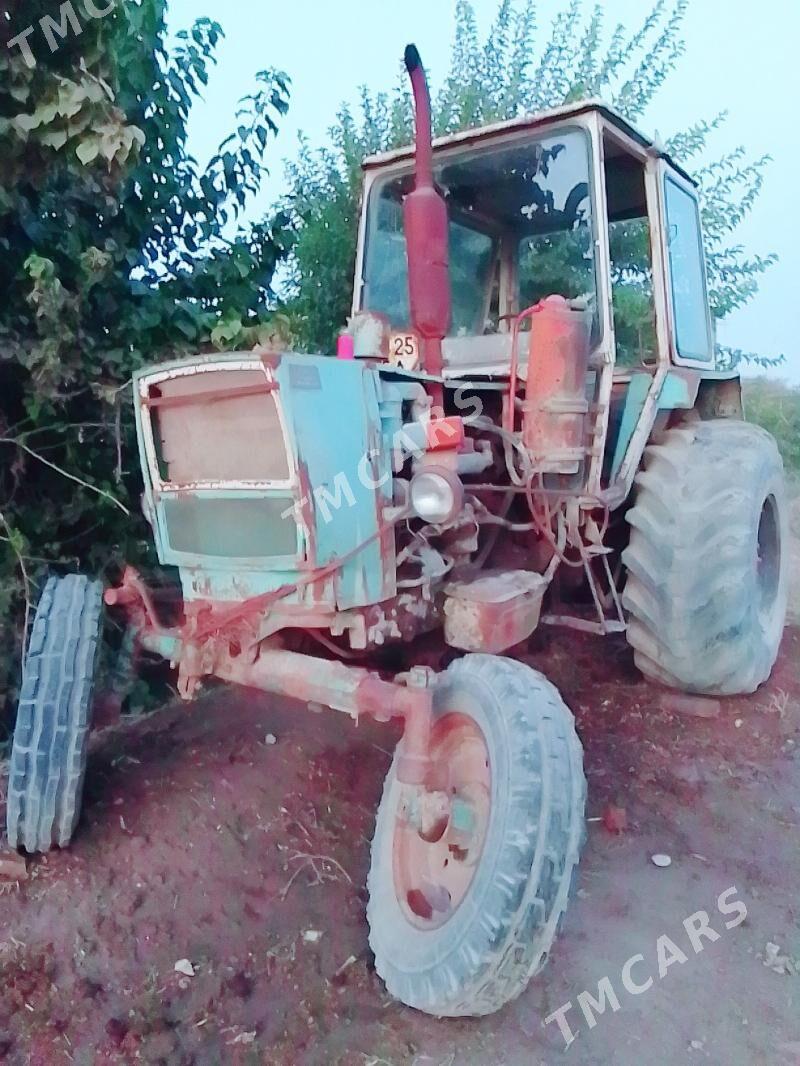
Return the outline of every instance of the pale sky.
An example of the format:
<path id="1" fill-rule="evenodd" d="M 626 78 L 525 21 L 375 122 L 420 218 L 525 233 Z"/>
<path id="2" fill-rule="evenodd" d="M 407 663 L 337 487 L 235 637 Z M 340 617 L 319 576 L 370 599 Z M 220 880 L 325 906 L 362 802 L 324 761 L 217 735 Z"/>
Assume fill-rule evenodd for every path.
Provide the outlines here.
<path id="1" fill-rule="evenodd" d="M 760 201 L 737 237 L 750 253 L 778 252 L 781 261 L 764 277 L 759 295 L 745 309 L 731 316 L 720 329 L 720 339 L 737 348 L 787 356 L 777 375 L 800 384 L 800 226 L 797 189 L 800 182 L 800 144 L 797 102 L 800 97 L 800 3 L 796 0 L 691 0 L 685 31 L 687 51 L 639 126 L 663 137 L 726 108 L 731 113 L 727 125 L 712 138 L 709 155 L 717 156 L 743 143 L 754 157 L 767 153 L 773 157 Z M 406 43 L 417 43 L 435 87 L 446 73 L 453 30 L 453 0 L 299 0 L 275 5 L 247 0 L 170 0 L 171 30 L 178 30 L 203 15 L 218 19 L 227 34 L 203 102 L 197 105 L 190 127 L 190 148 L 202 163 L 233 128 L 236 101 L 253 88 L 256 71 L 272 66 L 285 70 L 293 79 L 291 110 L 269 150 L 270 182 L 258 205 L 267 206 L 283 189 L 283 161 L 295 155 L 298 130 L 304 131 L 315 145 L 323 145 L 341 100 L 357 101 L 357 88 L 365 82 L 374 91 L 393 88 Z M 604 0 L 607 29 L 619 22 L 637 26 L 650 5 L 639 0 Z M 565 8 L 567 0 L 539 0 L 539 23 L 545 35 L 556 12 Z M 488 30 L 497 8 L 497 0 L 473 0 L 481 30 Z"/>

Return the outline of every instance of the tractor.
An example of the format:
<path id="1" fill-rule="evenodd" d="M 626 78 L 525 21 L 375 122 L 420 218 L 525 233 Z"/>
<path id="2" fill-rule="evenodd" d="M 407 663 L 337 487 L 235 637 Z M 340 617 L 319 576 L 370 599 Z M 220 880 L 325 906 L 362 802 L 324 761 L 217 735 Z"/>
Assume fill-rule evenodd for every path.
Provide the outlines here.
<path id="1" fill-rule="evenodd" d="M 717 361 L 696 185 L 666 151 L 601 102 L 586 101 L 433 140 L 428 85 L 418 52 L 410 45 L 405 57 L 415 103 L 416 145 L 366 160 L 352 317 L 336 343 L 336 356 L 259 350 L 199 356 L 145 369 L 132 382 L 147 516 L 161 565 L 176 575 L 171 591 L 128 568 L 113 589 L 86 575 L 52 576 L 45 585 L 29 638 L 11 759 L 7 809 L 9 843 L 33 853 L 68 844 L 78 823 L 104 608 L 120 613 L 138 650 L 173 664 L 184 700 L 212 677 L 381 723 L 401 719 L 403 728 L 379 807 L 372 850 L 367 914 L 376 968 L 392 996 L 436 1017 L 488 1015 L 518 995 L 547 960 L 566 911 L 585 836 L 586 778 L 573 716 L 553 684 L 519 658 L 538 626 L 626 636 L 639 670 L 654 683 L 693 694 L 751 694 L 767 679 L 776 660 L 785 619 L 787 516 L 782 460 L 771 436 L 744 420 L 739 376 Z M 432 643 L 444 654 L 431 666 Z"/>

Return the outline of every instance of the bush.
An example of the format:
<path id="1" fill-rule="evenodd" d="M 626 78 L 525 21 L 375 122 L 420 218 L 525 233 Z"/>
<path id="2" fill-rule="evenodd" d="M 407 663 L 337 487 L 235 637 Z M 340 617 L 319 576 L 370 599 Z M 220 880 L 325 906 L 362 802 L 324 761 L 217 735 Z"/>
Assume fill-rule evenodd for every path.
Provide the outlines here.
<path id="1" fill-rule="evenodd" d="M 56 7 L 41 0 L 18 0 L 10 9 L 0 0 L 0 461 L 0 722 L 5 697 L 13 704 L 21 638 L 43 574 L 53 567 L 112 577 L 123 560 L 148 560 L 151 537 L 137 510 L 140 484 L 129 380 L 140 366 L 209 346 L 252 345 L 272 330 L 272 274 L 286 247 L 280 215 L 267 224 L 244 225 L 240 218 L 265 176 L 265 152 L 288 105 L 288 78 L 277 70 L 260 72 L 254 92 L 239 103 L 234 130 L 202 172 L 187 148 L 187 120 L 208 79 L 222 31 L 218 23 L 201 18 L 166 51 L 165 0 L 141 0 L 119 5 L 107 17 L 82 20 L 81 33 L 69 33 L 55 51 L 39 47 L 32 67 L 10 40 Z"/>
<path id="2" fill-rule="evenodd" d="M 789 474 L 800 475 L 800 387 L 762 376 L 744 380 L 743 387 L 746 417 L 771 433 L 777 441 Z"/>

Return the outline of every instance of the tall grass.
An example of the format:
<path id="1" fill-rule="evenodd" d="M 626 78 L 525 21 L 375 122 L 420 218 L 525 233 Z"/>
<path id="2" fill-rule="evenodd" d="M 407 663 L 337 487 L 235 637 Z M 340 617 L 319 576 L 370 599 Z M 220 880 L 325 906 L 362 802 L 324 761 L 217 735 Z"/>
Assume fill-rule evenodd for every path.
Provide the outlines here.
<path id="1" fill-rule="evenodd" d="M 781 381 L 765 377 L 744 379 L 743 386 L 746 419 L 763 427 L 775 437 L 783 456 L 787 472 L 800 477 L 800 387 L 788 385 Z"/>

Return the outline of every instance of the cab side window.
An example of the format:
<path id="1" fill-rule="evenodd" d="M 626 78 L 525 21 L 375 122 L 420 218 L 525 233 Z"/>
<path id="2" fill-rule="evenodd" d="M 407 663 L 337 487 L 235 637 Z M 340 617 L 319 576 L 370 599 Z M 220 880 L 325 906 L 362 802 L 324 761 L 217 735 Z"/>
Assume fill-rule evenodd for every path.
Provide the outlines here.
<path id="1" fill-rule="evenodd" d="M 625 220 L 610 221 L 609 230 L 613 307 L 617 350 L 616 365 L 623 368 L 634 368 L 653 363 L 657 358 L 657 346 L 650 232 L 649 222 L 646 216 Z"/>
<path id="2" fill-rule="evenodd" d="M 710 331 L 703 250 L 698 204 L 694 196 L 671 179 L 666 178 L 666 213 L 676 348 L 680 358 L 709 361 L 712 357 L 712 340 Z"/>
<path id="3" fill-rule="evenodd" d="M 609 232 L 610 257 L 617 368 L 633 370 L 657 361 L 656 314 L 653 282 L 652 251 L 645 178 L 644 162 L 626 153 L 622 147 L 607 137 L 604 146 Z"/>

